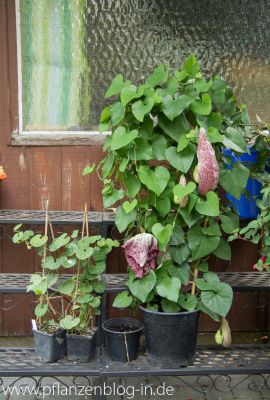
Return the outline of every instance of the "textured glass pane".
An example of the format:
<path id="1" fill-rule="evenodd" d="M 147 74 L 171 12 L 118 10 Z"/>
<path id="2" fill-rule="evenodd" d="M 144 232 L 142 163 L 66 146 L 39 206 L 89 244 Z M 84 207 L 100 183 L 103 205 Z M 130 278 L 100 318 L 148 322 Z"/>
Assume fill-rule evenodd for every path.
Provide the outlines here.
<path id="1" fill-rule="evenodd" d="M 103 100 L 105 89 L 116 74 L 123 73 L 124 77 L 138 82 L 146 76 L 152 68 L 161 62 L 170 64 L 172 68 L 180 66 L 184 59 L 192 52 L 196 54 L 206 74 L 218 73 L 227 79 L 234 87 L 239 98 L 248 104 L 253 117 L 257 113 L 265 120 L 270 120 L 270 1 L 264 0 L 132 0 L 21 0 L 22 63 L 23 79 L 23 115 L 25 129 L 40 129 L 46 127 L 50 129 L 95 129 L 98 123 L 98 116 L 104 104 Z"/>

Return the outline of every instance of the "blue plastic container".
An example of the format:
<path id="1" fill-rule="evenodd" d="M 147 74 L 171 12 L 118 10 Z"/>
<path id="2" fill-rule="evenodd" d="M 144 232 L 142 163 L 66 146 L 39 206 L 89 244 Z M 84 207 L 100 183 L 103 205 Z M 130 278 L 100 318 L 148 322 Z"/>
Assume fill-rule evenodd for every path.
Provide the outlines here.
<path id="1" fill-rule="evenodd" d="M 261 183 L 254 179 L 249 178 L 247 184 L 246 189 L 249 194 L 249 198 L 244 194 L 242 194 L 239 200 L 234 197 L 228 193 L 226 193 L 226 197 L 229 204 L 230 204 L 235 208 L 238 213 L 240 218 L 247 219 L 254 219 L 258 216 L 259 209 L 256 204 L 256 200 L 262 196 L 260 192 L 261 188 Z M 223 154 L 226 156 L 231 158 L 232 164 L 239 161 L 249 168 L 257 162 L 258 151 L 256 149 L 252 150 L 250 154 L 244 153 L 239 156 L 234 153 L 231 149 L 224 149 Z M 228 165 L 228 168 L 231 169 L 231 166 Z"/>

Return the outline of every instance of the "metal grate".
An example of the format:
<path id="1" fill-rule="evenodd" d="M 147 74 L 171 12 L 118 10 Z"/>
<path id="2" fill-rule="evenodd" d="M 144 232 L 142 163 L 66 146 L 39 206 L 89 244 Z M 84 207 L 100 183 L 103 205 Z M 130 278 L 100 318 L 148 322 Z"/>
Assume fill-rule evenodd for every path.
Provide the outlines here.
<path id="1" fill-rule="evenodd" d="M 231 285 L 234 291 L 244 292 L 245 291 L 270 292 L 270 272 L 265 272 L 261 273 L 257 272 L 223 272 L 218 274 L 221 280 Z M 30 280 L 30 274 L 20 274 L 14 273 L 8 274 L 4 273 L 0 273 L 0 293 L 26 293 L 26 288 Z M 103 279 L 107 285 L 106 293 L 116 293 L 126 289 L 126 285 L 128 274 L 104 274 Z M 63 279 L 67 278 L 71 275 L 63 275 Z"/>
<path id="2" fill-rule="evenodd" d="M 19 223 L 36 224 L 43 224 L 45 221 L 45 211 L 36 210 L 0 210 L 0 224 L 15 224 Z M 83 220 L 83 211 L 49 211 L 49 216 L 52 224 L 66 225 L 71 224 L 82 224 Z M 114 223 L 114 219 L 115 215 L 113 212 L 105 212 L 89 211 L 88 216 L 89 224 L 95 225 L 104 223 L 106 224 L 110 223 Z"/>
<path id="3" fill-rule="evenodd" d="M 99 354 L 99 349 L 97 349 L 97 354 L 94 360 L 89 363 L 82 363 L 70 362 L 66 360 L 62 360 L 55 363 L 46 363 L 41 361 L 36 355 L 34 349 L 12 348 L 14 349 L 6 348 L 0 348 L 0 377 L 15 376 L 49 376 L 52 374 L 62 376 L 70 375 L 75 376 L 85 375 L 86 376 L 98 376 L 100 373 Z"/>
<path id="4" fill-rule="evenodd" d="M 107 355 L 106 350 L 102 349 L 101 354 L 98 347 L 95 359 L 89 363 L 76 363 L 65 360 L 58 361 L 57 363 L 46 363 L 41 361 L 35 354 L 34 349 L 12 348 L 0 349 L 0 377 L 15 376 L 82 376 L 152 376 L 186 376 L 212 374 L 212 375 L 225 374 L 239 374 L 270 373 L 270 348 L 263 346 L 259 347 L 249 346 L 236 346 L 230 349 L 219 348 L 208 346 L 200 346 L 197 351 L 195 360 L 193 365 L 187 367 L 175 369 L 163 369 L 154 365 L 150 364 L 145 355 L 142 352 L 137 359 L 127 364 L 113 361 Z"/>
<path id="5" fill-rule="evenodd" d="M 227 349 L 208 346 L 199 346 L 197 350 L 196 357 L 193 365 L 187 367 L 175 369 L 163 369 L 150 363 L 142 352 L 137 359 L 128 364 L 112 361 L 103 349 L 102 356 L 103 375 L 107 376 L 129 376 L 162 375 L 166 376 L 179 375 L 186 375 L 221 374 L 227 373 L 229 374 L 270 373 L 270 348 L 263 346 L 237 346 Z"/>

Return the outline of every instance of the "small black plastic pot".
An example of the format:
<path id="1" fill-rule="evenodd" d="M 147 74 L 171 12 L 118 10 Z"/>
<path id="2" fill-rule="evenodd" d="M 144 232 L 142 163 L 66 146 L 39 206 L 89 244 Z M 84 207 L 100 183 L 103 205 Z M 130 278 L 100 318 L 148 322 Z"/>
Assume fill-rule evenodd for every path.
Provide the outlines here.
<path id="1" fill-rule="evenodd" d="M 88 362 L 94 357 L 96 345 L 96 341 L 97 329 L 92 335 L 86 335 L 66 334 L 67 346 L 67 357 L 69 361 L 75 361 Z"/>
<path id="2" fill-rule="evenodd" d="M 124 362 L 128 362 L 133 360 L 137 358 L 138 354 L 140 340 L 140 336 L 143 329 L 143 324 L 138 320 L 130 318 L 114 318 L 104 322 L 102 325 L 105 335 L 107 350 L 111 359 L 117 361 Z"/>
<path id="3" fill-rule="evenodd" d="M 43 361 L 52 363 L 56 361 L 65 357 L 66 353 L 66 340 L 65 333 L 62 329 L 52 334 L 43 331 L 35 330 L 33 331 L 34 337 L 35 352 Z"/>
<path id="4" fill-rule="evenodd" d="M 166 313 L 147 310 L 143 306 L 139 306 L 143 314 L 144 326 L 144 331 L 145 335 L 148 360 L 153 364 L 163 368 L 177 368 L 189 365 L 194 361 L 196 350 L 198 327 L 198 321 L 200 312 L 198 310 L 175 313 Z"/>

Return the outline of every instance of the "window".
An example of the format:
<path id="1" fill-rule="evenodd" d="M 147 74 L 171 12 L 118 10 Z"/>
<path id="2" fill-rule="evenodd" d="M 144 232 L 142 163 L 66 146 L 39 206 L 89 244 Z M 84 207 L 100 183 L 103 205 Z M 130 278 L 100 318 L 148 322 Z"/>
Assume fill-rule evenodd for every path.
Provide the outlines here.
<path id="1" fill-rule="evenodd" d="M 200 0 L 96 0 L 16 0 L 17 36 L 19 91 L 19 133 L 25 135 L 48 136 L 57 133 L 73 136 L 93 134 L 97 132 L 100 113 L 105 104 L 103 99 L 106 88 L 116 74 L 122 73 L 127 80 L 139 81 L 161 62 L 169 64 L 173 68 L 178 66 L 193 51 L 201 62 L 203 71 L 220 74 L 232 84 L 241 100 L 247 103 L 254 118 L 257 113 L 264 120 L 270 120 L 269 102 L 270 98 L 270 32 L 269 28 L 270 16 L 270 5 L 264 0 L 240 2 L 213 0 L 209 8 Z"/>

